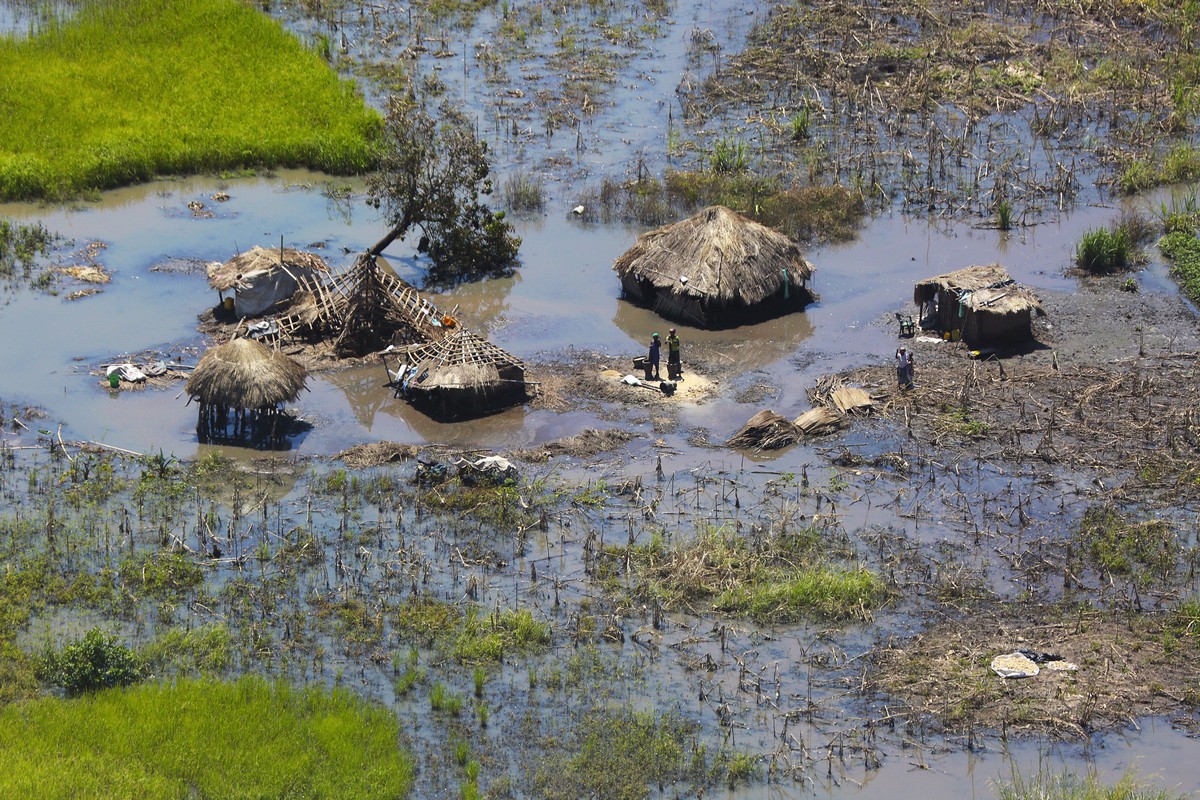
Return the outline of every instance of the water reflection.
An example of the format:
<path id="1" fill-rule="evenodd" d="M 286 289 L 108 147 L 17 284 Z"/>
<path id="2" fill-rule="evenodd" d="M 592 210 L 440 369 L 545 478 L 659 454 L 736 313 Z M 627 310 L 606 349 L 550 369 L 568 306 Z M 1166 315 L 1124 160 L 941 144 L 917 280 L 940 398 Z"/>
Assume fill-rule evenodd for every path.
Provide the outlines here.
<path id="1" fill-rule="evenodd" d="M 711 331 L 666 321 L 651 311 L 624 300 L 617 300 L 613 323 L 631 339 L 631 349 L 639 353 L 648 343 L 652 333 L 657 332 L 665 339 L 669 327 L 675 327 L 682 342 L 681 348 L 682 362 L 687 363 L 689 346 L 700 344 L 729 367 L 744 371 L 766 367 L 796 352 L 813 334 L 813 324 L 806 312 L 797 312 L 766 321 L 730 329 Z"/>

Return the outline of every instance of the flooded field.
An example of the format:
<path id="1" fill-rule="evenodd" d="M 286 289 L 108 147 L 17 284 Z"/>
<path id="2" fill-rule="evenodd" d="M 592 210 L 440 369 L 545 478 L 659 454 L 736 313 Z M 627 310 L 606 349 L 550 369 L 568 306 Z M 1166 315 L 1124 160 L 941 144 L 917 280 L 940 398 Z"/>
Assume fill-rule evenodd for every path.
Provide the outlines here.
<path id="1" fill-rule="evenodd" d="M 915 281 L 970 265 L 998 263 L 1041 296 L 1050 314 L 1036 329 L 1047 347 L 1005 360 L 1015 374 L 1127 365 L 1145 386 L 1169 358 L 1184 382 L 1200 340 L 1195 319 L 1154 247 L 1134 274 L 1138 293 L 1070 273 L 1079 238 L 1129 212 L 1154 216 L 1171 192 L 1119 200 L 1081 190 L 1087 202 L 1044 203 L 1011 231 L 998 231 L 986 214 L 915 214 L 907 201 L 877 211 L 850 242 L 806 244 L 819 300 L 801 313 L 719 332 L 680 326 L 685 365 L 715 382 L 711 396 L 668 404 L 594 395 L 581 380 L 609 367 L 625 373 L 650 336 L 671 324 L 623 299 L 611 264 L 651 225 L 607 222 L 591 207 L 599 180 L 625 180 L 697 158 L 712 138 L 741 128 L 728 108 L 684 128 L 691 92 L 741 50 L 769 8 L 720 0 L 696 5 L 575 3 L 487 6 L 481 11 L 342 5 L 272 9 L 293 31 L 332 42 L 336 61 L 377 105 L 405 71 L 431 93 L 461 102 L 491 145 L 500 177 L 527 172 L 545 181 L 544 209 L 512 216 L 522 242 L 516 274 L 445 288 L 432 300 L 523 361 L 563 402 L 530 404 L 467 423 L 438 423 L 394 397 L 379 362 L 313 374 L 294 409 L 311 427 L 277 453 L 201 445 L 182 388 L 110 391 L 101 367 L 144 353 L 192 366 L 207 345 L 196 318 L 218 302 L 202 268 L 255 246 L 315 249 L 338 271 L 387 231 L 360 182 L 305 172 L 167 179 L 63 206 L 0 204 L 0 218 L 43 225 L 66 239 L 44 266 L 100 263 L 113 277 L 97 294 L 69 301 L 74 283 L 60 276 L 49 290 L 10 285 L 0 311 L 0 392 L 8 418 L 0 442 L 0 489 L 7 507 L 0 556 L 10 574 L 38 580 L 17 640 L 31 654 L 101 625 L 154 655 L 156 675 L 251 672 L 350 688 L 399 712 L 420 767 L 413 797 L 461 797 L 471 761 L 487 797 L 573 797 L 584 784 L 602 796 L 777 798 L 991 797 L 1014 774 L 1093 771 L 1108 784 L 1130 774 L 1177 794 L 1200 786 L 1194 664 L 1200 639 L 1189 616 L 1200 555 L 1192 474 L 1146 475 L 1159 441 L 1101 468 L 1032 445 L 1075 435 L 1040 419 L 1013 433 L 1015 454 L 995 455 L 969 434 L 920 428 L 938 413 L 886 393 L 890 411 L 776 452 L 734 451 L 723 443 L 763 407 L 796 418 L 823 376 L 874 368 L 886 376 Z M 776 569 L 865 571 L 880 582 L 878 601 L 789 620 L 731 607 L 752 562 L 777 579 Z M 1008 684 L 985 669 L 995 642 L 1046 649 L 1068 641 L 1081 670 L 1055 684 Z M 427 477 L 424 465 L 492 452 L 512 457 L 522 477 L 498 488 Z M 927 344 L 917 380 L 961 382 L 973 363 Z M 398 276 L 422 286 L 429 262 L 403 241 L 384 254 Z M 373 465 L 347 470 L 336 457 L 357 444 L 413 445 Z M 676 755 L 655 769 L 611 740 L 645 735 Z M 1089 521 L 1108 512 L 1117 532 L 1157 531 L 1147 547 L 1123 549 Z M 29 25 L 26 5 L 0 2 L 0 29 Z M 712 573 L 688 560 L 702 544 L 729 561 Z M 595 447 L 554 445 L 595 430 L 623 433 Z M 1183 423 L 1168 445 L 1183 462 L 1195 445 Z M 587 771 L 629 774 L 628 796 Z M 936 669 L 957 658 L 962 668 L 948 678 Z M 673 581 L 695 566 L 695 585 Z"/>

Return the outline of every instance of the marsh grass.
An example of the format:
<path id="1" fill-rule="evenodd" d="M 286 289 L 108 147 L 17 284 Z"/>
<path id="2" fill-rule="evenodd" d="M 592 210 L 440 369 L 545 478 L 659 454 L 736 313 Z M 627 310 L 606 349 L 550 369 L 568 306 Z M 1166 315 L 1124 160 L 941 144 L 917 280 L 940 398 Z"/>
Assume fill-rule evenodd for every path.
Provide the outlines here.
<path id="1" fill-rule="evenodd" d="M 0 200 L 67 197 L 148 180 L 158 175 L 215 172 L 266 167 L 307 167 L 337 174 L 362 173 L 377 161 L 373 143 L 381 125 L 378 115 L 366 107 L 352 85 L 338 79 L 320 57 L 255 8 L 230 0 L 104 0 L 83 5 L 66 21 L 47 21 L 32 38 L 0 38 L 0 106 Z"/>
<path id="2" fill-rule="evenodd" d="M 866 201 L 861 193 L 841 186 L 820 186 L 782 187 L 777 179 L 767 178 L 749 172 L 671 171 L 661 181 L 647 176 L 625 183 L 605 180 L 595 195 L 580 200 L 588 207 L 598 206 L 604 219 L 659 225 L 690 214 L 707 205 L 723 205 L 798 239 L 828 241 L 847 241 L 856 235 L 867 213 Z"/>
<path id="3" fill-rule="evenodd" d="M 1169 523 L 1159 518 L 1141 521 L 1128 519 L 1111 506 L 1094 506 L 1087 509 L 1075 533 L 1074 539 L 1080 551 L 1102 574 L 1130 576 L 1144 583 L 1161 581 L 1168 585 L 1172 584 L 1181 559 L 1181 546 L 1179 538 Z"/>
<path id="4" fill-rule="evenodd" d="M 1194 303 L 1200 303 L 1200 238 L 1196 234 L 1177 230 L 1166 235 L 1160 242 L 1160 248 L 1164 255 L 1171 260 L 1171 273 L 1179 283 L 1186 296 Z"/>
<path id="5" fill-rule="evenodd" d="M 5 769 L 0 772 L 0 796 L 53 798 L 104 797 L 174 798 L 192 796 L 215 797 L 375 798 L 404 796 L 412 785 L 412 759 L 399 748 L 400 728 L 394 715 L 344 692 L 294 688 L 249 677 L 234 683 L 183 680 L 173 684 L 145 684 L 126 690 L 108 690 L 78 700 L 42 699 L 0 708 L 0 752 L 4 753 Z"/>
<path id="6" fill-rule="evenodd" d="M 549 645 L 551 638 L 549 624 L 536 620 L 528 609 L 498 609 L 488 613 L 471 604 L 463 607 L 425 598 L 408 600 L 396 609 L 396 625 L 402 635 L 433 645 L 462 664 L 482 664 L 498 662 L 509 652 L 537 651 Z"/>
<path id="7" fill-rule="evenodd" d="M 695 745 L 696 724 L 675 714 L 655 715 L 649 712 L 629 709 L 593 709 L 580 716 L 575 726 L 561 742 L 559 750 L 552 750 L 530 765 L 531 780 L 537 796 L 550 800 L 574 800 L 579 797 L 640 798 L 649 796 L 649 786 L 685 782 L 702 787 L 709 779 L 709 765 L 704 749 Z"/>
<path id="8" fill-rule="evenodd" d="M 38 258 L 48 256 L 52 247 L 60 239 L 39 223 L 25 225 L 0 218 L 0 278 L 8 280 L 19 278 L 29 280 Z"/>
<path id="9" fill-rule="evenodd" d="M 1094 773 L 1089 772 L 1082 776 L 1071 772 L 1048 772 L 1042 769 L 1028 778 L 1015 771 L 1011 778 L 995 786 L 996 800 L 1184 800 L 1186 795 L 1149 786 L 1137 779 L 1136 775 L 1128 772 L 1115 784 L 1106 787 Z"/>
<path id="10" fill-rule="evenodd" d="M 692 539 L 668 547 L 657 537 L 644 545 L 612 550 L 608 554 L 628 558 L 640 580 L 634 591 L 639 597 L 655 599 L 669 609 L 692 609 L 707 603 L 712 609 L 765 622 L 790 622 L 807 617 L 831 619 L 861 619 L 886 599 L 887 592 L 881 577 L 862 567 L 843 567 L 827 562 L 828 546 L 819 530 L 811 527 L 756 541 L 719 529 L 704 531 Z"/>
<path id="11" fill-rule="evenodd" d="M 1078 268 L 1090 274 L 1106 274 L 1126 268 L 1130 263 L 1134 246 L 1125 230 L 1119 226 L 1112 228 L 1089 229 L 1077 244 L 1075 261 Z"/>
<path id="12" fill-rule="evenodd" d="M 542 179 L 522 170 L 509 174 L 503 185 L 503 192 L 504 204 L 509 210 L 517 212 L 529 212 L 542 210 L 545 205 L 545 187 Z"/>

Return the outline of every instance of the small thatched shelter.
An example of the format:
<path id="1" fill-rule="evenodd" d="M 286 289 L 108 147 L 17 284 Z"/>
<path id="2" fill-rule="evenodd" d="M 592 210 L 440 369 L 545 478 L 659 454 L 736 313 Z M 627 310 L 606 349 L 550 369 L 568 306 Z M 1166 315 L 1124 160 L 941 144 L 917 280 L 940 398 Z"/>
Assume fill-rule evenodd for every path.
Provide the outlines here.
<path id="1" fill-rule="evenodd" d="M 306 385 L 307 375 L 305 368 L 280 352 L 250 339 L 238 338 L 207 351 L 200 360 L 185 386 L 186 393 L 199 403 L 198 433 L 202 441 L 249 437 L 255 439 L 277 439 L 281 404 L 295 401 Z"/>
<path id="2" fill-rule="evenodd" d="M 1028 289 L 1018 286 L 1006 270 L 998 265 L 970 267 L 927 279 L 916 284 L 913 297 L 923 324 L 946 332 L 959 331 L 963 340 L 974 346 L 981 346 L 1021 342 L 1032 338 L 1032 315 L 1044 316 L 1045 312 L 1038 298 Z"/>
<path id="3" fill-rule="evenodd" d="M 302 279 L 310 279 L 314 276 L 328 274 L 328 268 L 323 259 L 315 254 L 289 248 L 269 248 L 255 247 L 223 264 L 214 264 L 209 267 L 208 274 L 210 285 L 217 290 L 223 301 L 225 292 L 233 291 L 233 313 L 239 317 L 253 317 L 262 314 L 277 304 L 291 299 Z"/>
<path id="4" fill-rule="evenodd" d="M 524 364 L 515 357 L 484 339 L 462 328 L 456 328 L 441 339 L 408 348 L 403 354 L 406 361 L 396 385 L 397 394 L 406 397 L 427 414 L 440 419 L 459 419 L 480 416 L 523 402 L 528 398 Z"/>
<path id="5" fill-rule="evenodd" d="M 613 268 L 621 278 L 624 294 L 664 317 L 703 327 L 725 327 L 797 311 L 815 299 L 807 285 L 814 268 L 803 256 L 799 246 L 793 239 L 722 206 L 711 206 L 689 218 L 641 235 L 633 246 L 616 261 Z"/>

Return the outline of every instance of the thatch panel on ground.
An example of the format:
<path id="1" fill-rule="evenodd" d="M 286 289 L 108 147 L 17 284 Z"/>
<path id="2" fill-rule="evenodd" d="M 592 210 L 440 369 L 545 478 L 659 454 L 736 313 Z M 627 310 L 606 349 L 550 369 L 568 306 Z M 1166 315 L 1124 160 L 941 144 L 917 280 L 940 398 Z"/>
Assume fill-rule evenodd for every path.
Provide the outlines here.
<path id="1" fill-rule="evenodd" d="M 685 220 L 642 234 L 634 245 L 613 264 L 627 297 L 651 306 L 660 315 L 707 327 L 735 324 L 759 317 L 772 316 L 799 310 L 815 298 L 807 286 L 814 267 L 803 257 L 798 243 L 787 236 L 721 206 L 712 206 Z"/>
<path id="2" fill-rule="evenodd" d="M 818 406 L 803 414 L 795 420 L 794 424 L 804 435 L 813 435 L 831 432 L 841 425 L 841 417 L 826 407 Z"/>
<path id="3" fill-rule="evenodd" d="M 868 410 L 874 405 L 874 401 L 866 391 L 857 387 L 842 386 L 834 390 L 830 395 L 830 401 L 840 414 L 844 414 Z"/>
<path id="4" fill-rule="evenodd" d="M 759 449 L 764 450 L 779 449 L 790 445 L 798 441 L 800 433 L 796 425 L 786 418 L 770 410 L 764 410 L 757 413 L 737 432 L 727 442 L 728 446 L 740 449 Z"/>

